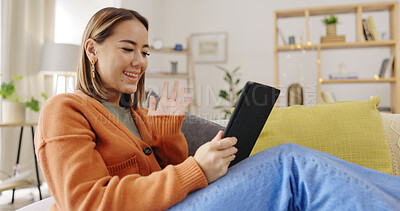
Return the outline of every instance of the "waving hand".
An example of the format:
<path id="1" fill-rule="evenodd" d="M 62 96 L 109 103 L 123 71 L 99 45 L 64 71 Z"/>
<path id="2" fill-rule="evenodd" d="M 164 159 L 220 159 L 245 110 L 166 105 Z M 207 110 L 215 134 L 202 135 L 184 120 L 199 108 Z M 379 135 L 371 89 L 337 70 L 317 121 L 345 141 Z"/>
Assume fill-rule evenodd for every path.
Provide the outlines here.
<path id="1" fill-rule="evenodd" d="M 149 116 L 154 115 L 184 115 L 186 109 L 190 103 L 190 96 L 185 99 L 184 98 L 184 87 L 181 87 L 179 91 L 179 97 L 178 94 L 179 84 L 178 80 L 175 80 L 173 85 L 171 95 L 169 99 L 168 96 L 168 86 L 169 84 L 167 80 L 164 84 L 160 100 L 157 106 L 156 104 L 156 100 L 153 95 L 150 98 L 149 108 L 148 113 Z"/>

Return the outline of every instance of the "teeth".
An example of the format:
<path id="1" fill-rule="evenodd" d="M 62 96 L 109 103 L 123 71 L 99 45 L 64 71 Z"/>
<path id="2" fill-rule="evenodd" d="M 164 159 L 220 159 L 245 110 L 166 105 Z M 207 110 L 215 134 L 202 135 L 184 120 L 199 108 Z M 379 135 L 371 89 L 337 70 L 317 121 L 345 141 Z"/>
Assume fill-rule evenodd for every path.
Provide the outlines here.
<path id="1" fill-rule="evenodd" d="M 130 76 L 134 77 L 138 77 L 138 74 L 131 73 L 125 72 L 123 72 L 124 74 Z"/>

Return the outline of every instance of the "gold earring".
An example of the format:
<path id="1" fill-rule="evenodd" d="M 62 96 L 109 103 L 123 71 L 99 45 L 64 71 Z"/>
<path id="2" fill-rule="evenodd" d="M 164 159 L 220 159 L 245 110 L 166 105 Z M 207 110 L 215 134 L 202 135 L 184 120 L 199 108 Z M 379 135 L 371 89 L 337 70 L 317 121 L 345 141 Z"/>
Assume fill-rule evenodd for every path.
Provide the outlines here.
<path id="1" fill-rule="evenodd" d="M 95 76 L 95 60 L 93 59 L 89 62 L 91 62 L 91 67 L 92 77 L 94 80 Z"/>

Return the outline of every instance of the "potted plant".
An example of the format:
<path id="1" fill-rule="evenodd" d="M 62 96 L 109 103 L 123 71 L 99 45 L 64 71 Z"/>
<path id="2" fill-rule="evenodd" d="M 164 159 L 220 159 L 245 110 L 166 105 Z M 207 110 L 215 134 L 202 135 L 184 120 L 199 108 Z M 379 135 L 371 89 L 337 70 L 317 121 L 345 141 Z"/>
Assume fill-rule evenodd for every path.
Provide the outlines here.
<path id="1" fill-rule="evenodd" d="M 327 25 L 326 26 L 327 36 L 335 36 L 336 34 L 336 25 L 338 22 L 338 18 L 336 16 L 332 15 L 329 17 L 327 17 L 323 19 L 323 23 Z"/>
<path id="2" fill-rule="evenodd" d="M 238 88 L 238 87 L 240 80 L 237 76 L 237 73 L 240 68 L 240 66 L 236 67 L 233 71 L 226 70 L 228 69 L 218 66 L 216 67 L 224 72 L 225 72 L 224 81 L 228 83 L 229 90 L 220 90 L 219 95 L 219 97 L 226 101 L 228 101 L 229 106 L 217 106 L 213 108 L 220 109 L 224 112 L 224 119 L 226 119 L 231 113 L 231 109 L 236 106 L 237 101 L 242 91 L 243 90 Z"/>
<path id="3" fill-rule="evenodd" d="M 30 108 L 31 110 L 36 112 L 39 111 L 39 101 L 33 97 L 28 101 L 23 102 L 20 97 L 17 96 L 16 91 L 16 81 L 21 80 L 23 76 L 19 75 L 13 75 L 11 81 L 7 82 L 2 82 L 0 90 L 0 94 L 3 99 L 2 106 L 2 122 L 6 123 L 10 123 L 25 122 L 25 108 Z M 46 99 L 48 99 L 44 92 L 40 95 Z"/>

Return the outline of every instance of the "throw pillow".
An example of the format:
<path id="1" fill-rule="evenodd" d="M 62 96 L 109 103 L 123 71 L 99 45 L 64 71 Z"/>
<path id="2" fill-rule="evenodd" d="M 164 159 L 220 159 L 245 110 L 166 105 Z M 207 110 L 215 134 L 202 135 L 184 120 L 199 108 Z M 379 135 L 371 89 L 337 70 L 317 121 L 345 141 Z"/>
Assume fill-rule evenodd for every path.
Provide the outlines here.
<path id="1" fill-rule="evenodd" d="M 344 160 L 386 173 L 392 173 L 392 169 L 391 158 L 386 139 L 381 116 L 376 108 L 380 102 L 380 97 L 373 97 L 369 100 L 365 101 L 352 101 L 332 103 L 324 103 L 313 106 L 295 106 L 284 108 L 274 108 L 261 133 L 252 152 L 254 154 L 263 150 L 286 142 L 290 142 L 332 154 Z"/>

